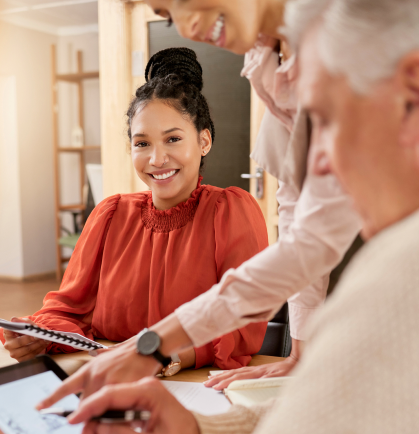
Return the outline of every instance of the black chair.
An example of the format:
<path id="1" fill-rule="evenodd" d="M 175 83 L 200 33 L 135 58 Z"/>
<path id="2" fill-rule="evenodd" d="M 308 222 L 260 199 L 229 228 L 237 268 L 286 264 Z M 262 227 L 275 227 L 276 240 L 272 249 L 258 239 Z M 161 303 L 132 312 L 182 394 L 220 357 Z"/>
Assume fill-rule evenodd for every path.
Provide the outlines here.
<path id="1" fill-rule="evenodd" d="M 267 330 L 265 336 L 261 349 L 257 354 L 281 357 L 289 357 L 291 350 L 291 339 L 289 326 L 288 303 L 286 303 L 270 322 L 268 322 Z"/>

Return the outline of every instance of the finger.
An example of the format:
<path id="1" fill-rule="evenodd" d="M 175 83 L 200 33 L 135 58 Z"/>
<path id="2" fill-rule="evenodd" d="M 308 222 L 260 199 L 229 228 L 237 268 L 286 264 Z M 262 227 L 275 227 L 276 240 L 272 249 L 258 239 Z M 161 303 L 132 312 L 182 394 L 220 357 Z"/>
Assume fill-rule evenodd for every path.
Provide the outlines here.
<path id="1" fill-rule="evenodd" d="M 17 359 L 19 363 L 29 360 L 30 360 L 36 357 L 41 352 L 31 352 L 24 356 L 18 359 Z"/>
<path id="2" fill-rule="evenodd" d="M 54 392 L 48 397 L 39 403 L 36 407 L 37 411 L 38 410 L 50 407 L 55 403 L 67 396 L 71 394 L 74 394 L 82 391 L 88 374 L 87 368 L 88 364 L 83 366 L 80 370 L 65 380 L 63 382 L 58 389 Z"/>
<path id="3" fill-rule="evenodd" d="M 158 389 L 162 387 L 157 379 L 151 379 L 155 381 L 141 381 L 134 383 L 118 384 L 105 386 L 97 392 L 83 400 L 80 404 L 79 408 L 68 417 L 68 421 L 72 424 L 88 421 L 93 417 L 97 416 L 109 409 L 123 409 L 132 408 L 150 410 L 150 398 Z"/>
<path id="4" fill-rule="evenodd" d="M 21 322 L 30 324 L 35 325 L 36 325 L 32 320 L 28 318 L 24 318 L 12 317 L 11 320 L 11 322 Z"/>
<path id="5" fill-rule="evenodd" d="M 207 387 L 211 387 L 216 384 L 231 377 L 241 371 L 241 369 L 234 369 L 214 376 L 210 376 L 208 380 L 203 383 Z"/>
<path id="6" fill-rule="evenodd" d="M 220 382 L 214 386 L 213 387 L 214 390 L 222 390 L 228 387 L 231 382 L 240 380 L 249 379 L 255 378 L 255 375 L 250 372 L 243 372 L 238 374 L 237 374 L 227 379 Z"/>
<path id="7" fill-rule="evenodd" d="M 81 399 L 82 400 L 83 400 L 92 395 L 98 391 L 106 384 L 104 378 L 101 376 L 96 375 L 92 376 L 92 374 L 89 378 L 89 380 L 85 385 Z"/>
<path id="8" fill-rule="evenodd" d="M 15 334 L 15 336 L 11 337 L 7 337 L 5 334 L 6 341 L 4 347 L 10 351 L 12 349 L 21 347 L 32 343 L 38 340 L 39 342 L 39 339 L 29 336 L 25 335 Z"/>
<path id="9" fill-rule="evenodd" d="M 17 340 L 21 347 L 22 346 L 29 345 L 37 341 L 39 342 L 42 341 L 38 338 L 31 336 L 26 335 L 22 335 L 18 337 Z"/>
<path id="10" fill-rule="evenodd" d="M 23 357 L 27 356 L 29 354 L 33 353 L 37 354 L 44 350 L 46 345 L 42 342 L 37 341 L 25 346 L 21 346 L 17 348 L 13 348 L 9 350 L 10 354 L 10 356 L 17 359 Z"/>
<path id="11" fill-rule="evenodd" d="M 9 339 L 13 339 L 18 337 L 22 335 L 19 334 L 9 330 L 3 329 L 4 338 L 7 340 Z"/>
<path id="12" fill-rule="evenodd" d="M 133 387 L 129 384 L 120 384 L 122 385 L 105 386 L 97 392 L 87 397 L 80 403 L 79 408 L 68 417 L 69 423 L 74 424 L 87 421 L 96 416 L 98 416 L 109 409 L 120 409 L 133 408 L 137 398 L 136 394 L 132 392 Z"/>

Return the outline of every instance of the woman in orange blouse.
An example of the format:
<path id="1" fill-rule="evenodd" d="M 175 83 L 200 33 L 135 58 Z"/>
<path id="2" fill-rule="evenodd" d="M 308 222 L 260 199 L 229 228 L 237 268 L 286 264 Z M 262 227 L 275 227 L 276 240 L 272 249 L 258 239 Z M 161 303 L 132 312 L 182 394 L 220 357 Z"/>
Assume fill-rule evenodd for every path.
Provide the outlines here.
<path id="1" fill-rule="evenodd" d="M 200 170 L 205 156 L 211 148 L 215 132 L 206 101 L 202 93 L 202 70 L 193 51 L 188 49 L 169 49 L 158 53 L 150 60 L 146 70 L 147 83 L 138 89 L 128 111 L 128 135 L 130 139 L 132 160 L 137 174 L 149 187 L 150 191 L 131 194 L 117 194 L 102 201 L 93 211 L 87 222 L 67 268 L 59 291 L 47 293 L 42 309 L 27 319 L 44 328 L 79 333 L 91 338 L 96 337 L 121 342 L 161 320 L 181 305 L 202 293 L 218 282 L 228 269 L 236 267 L 268 246 L 266 227 L 261 211 L 251 195 L 237 187 L 221 188 L 201 184 Z M 179 354 L 183 367 L 213 365 L 226 370 L 247 365 L 251 355 L 260 349 L 266 329 L 266 323 L 253 324 L 221 337 L 205 346 Z M 55 353 L 76 351 L 70 347 L 4 331 L 5 346 L 13 357 L 22 362 L 42 352 Z"/>

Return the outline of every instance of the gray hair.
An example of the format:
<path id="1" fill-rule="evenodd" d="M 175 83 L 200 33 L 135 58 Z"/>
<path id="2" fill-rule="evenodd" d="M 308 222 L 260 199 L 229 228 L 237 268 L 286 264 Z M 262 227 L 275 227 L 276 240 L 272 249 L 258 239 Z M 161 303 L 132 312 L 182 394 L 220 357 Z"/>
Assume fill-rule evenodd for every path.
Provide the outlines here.
<path id="1" fill-rule="evenodd" d="M 375 82 L 391 77 L 394 73 L 398 63 L 407 54 L 415 50 L 419 50 L 419 0 L 288 0 L 285 12 L 285 20 L 286 28 L 281 30 L 288 38 L 290 45 L 297 51 L 304 33 L 314 24 L 319 23 L 319 49 L 320 57 L 328 71 L 333 74 L 343 74 L 347 76 L 354 90 L 360 93 L 366 93 Z"/>

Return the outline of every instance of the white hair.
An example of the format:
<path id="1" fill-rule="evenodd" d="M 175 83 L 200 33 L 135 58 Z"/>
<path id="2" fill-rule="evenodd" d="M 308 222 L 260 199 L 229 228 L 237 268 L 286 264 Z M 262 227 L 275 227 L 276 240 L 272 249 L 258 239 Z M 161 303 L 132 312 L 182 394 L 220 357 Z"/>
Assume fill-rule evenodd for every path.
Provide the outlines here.
<path id="1" fill-rule="evenodd" d="M 415 50 L 419 50 L 419 0 L 288 0 L 285 12 L 285 29 L 281 30 L 287 35 L 290 45 L 297 51 L 305 32 L 315 24 L 319 22 L 319 49 L 320 57 L 328 71 L 333 74 L 343 74 L 347 76 L 353 89 L 360 93 L 367 93 L 372 84 L 379 80 L 391 77 L 394 73 L 398 63 L 406 55 Z"/>

